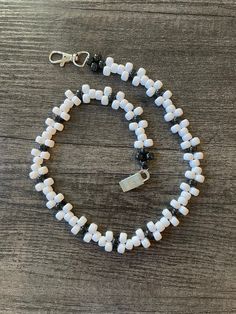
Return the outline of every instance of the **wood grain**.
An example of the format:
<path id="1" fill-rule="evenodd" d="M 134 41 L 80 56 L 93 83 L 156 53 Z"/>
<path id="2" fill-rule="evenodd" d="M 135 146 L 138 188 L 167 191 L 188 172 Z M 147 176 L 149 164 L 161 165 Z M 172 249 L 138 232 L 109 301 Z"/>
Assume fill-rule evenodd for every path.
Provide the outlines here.
<path id="1" fill-rule="evenodd" d="M 1 75 L 0 94 L 0 221 L 0 313 L 193 313 L 236 313 L 235 290 L 235 119 L 235 39 L 236 33 L 235 12 L 236 8 L 235 1 L 176 1 L 74 1 L 68 0 L 10 1 L 0 0 L 0 71 Z M 203 166 L 207 179 L 200 196 L 192 201 L 190 215 L 182 219 L 179 227 L 169 229 L 160 243 L 153 244 L 149 250 L 140 249 L 121 257 L 114 253 L 106 254 L 93 245 L 87 245 L 71 236 L 66 225 L 56 222 L 45 207 L 44 200 L 34 190 L 28 175 L 31 160 L 30 151 L 35 137 L 42 131 L 45 118 L 53 106 L 60 103 L 67 88 L 74 90 L 87 81 L 93 88 L 101 88 L 109 83 L 116 90 L 124 90 L 129 100 L 144 107 L 145 115 L 149 122 L 149 134 L 155 141 L 154 151 L 156 158 L 151 167 L 151 180 L 140 189 L 123 195 L 118 185 L 119 180 L 139 169 L 133 160 L 132 137 L 121 113 L 93 104 L 74 110 L 71 121 L 57 138 L 58 144 L 53 151 L 50 169 L 56 181 L 56 185 L 77 208 L 77 213 L 84 213 L 105 228 L 111 228 L 115 231 L 127 230 L 130 234 L 137 227 L 160 215 L 161 209 L 176 195 L 186 166 L 183 162 L 177 139 L 169 133 L 161 111 L 156 109 L 145 96 L 142 88 L 135 89 L 114 77 L 106 78 L 92 74 L 87 68 L 81 69 L 68 65 L 63 69 L 48 63 L 48 54 L 52 50 L 71 52 L 84 49 L 92 52 L 101 51 L 104 56 L 111 55 L 119 62 L 133 61 L 136 66 L 144 66 L 151 77 L 160 79 L 173 91 L 175 104 L 182 107 L 191 124 L 191 131 L 202 139 L 202 148 L 206 156 Z"/>

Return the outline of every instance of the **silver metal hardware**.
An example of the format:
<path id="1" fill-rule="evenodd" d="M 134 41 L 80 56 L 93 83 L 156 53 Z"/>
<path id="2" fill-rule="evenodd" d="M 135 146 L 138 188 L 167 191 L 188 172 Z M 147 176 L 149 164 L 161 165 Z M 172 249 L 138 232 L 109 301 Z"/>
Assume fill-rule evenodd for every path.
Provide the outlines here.
<path id="1" fill-rule="evenodd" d="M 78 67 L 84 67 L 84 66 L 90 55 L 89 52 L 85 51 L 80 51 L 76 53 L 72 54 L 67 53 L 59 51 L 52 51 L 49 56 L 49 61 L 53 64 L 57 64 L 59 63 L 62 68 L 65 64 L 66 63 L 73 62 L 74 65 Z M 85 56 L 83 60 L 80 63 L 79 58 L 84 55 Z M 60 57 L 57 59 L 55 59 L 56 55 Z"/>
<path id="2" fill-rule="evenodd" d="M 120 181 L 119 183 L 123 192 L 127 192 L 128 191 L 136 188 L 144 184 L 144 182 L 148 180 L 150 178 L 150 174 L 149 174 L 148 170 L 144 169 L 141 169 L 140 171 Z M 145 178 L 141 175 L 145 174 L 146 177 Z"/>

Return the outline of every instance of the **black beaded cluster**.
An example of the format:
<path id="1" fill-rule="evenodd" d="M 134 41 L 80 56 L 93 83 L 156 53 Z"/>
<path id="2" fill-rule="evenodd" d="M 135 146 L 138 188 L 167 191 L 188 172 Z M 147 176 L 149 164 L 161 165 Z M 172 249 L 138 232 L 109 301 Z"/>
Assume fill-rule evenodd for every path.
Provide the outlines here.
<path id="1" fill-rule="evenodd" d="M 156 90 L 155 94 L 154 92 L 154 97 L 158 97 L 163 95 L 166 90 L 165 90 L 161 87 L 160 89 Z"/>
<path id="2" fill-rule="evenodd" d="M 99 52 L 98 54 L 90 55 L 87 61 L 86 62 L 87 65 L 90 66 L 91 70 L 94 72 L 98 72 L 102 70 L 104 68 L 105 64 L 105 60 L 103 59 L 101 54 Z"/>
<path id="3" fill-rule="evenodd" d="M 42 143 L 39 147 L 39 150 L 42 151 L 48 151 L 49 147 L 47 145 L 43 144 Z"/>
<path id="4" fill-rule="evenodd" d="M 129 74 L 129 80 L 133 80 L 133 78 L 137 75 L 137 71 L 134 69 L 133 68 Z"/>
<path id="5" fill-rule="evenodd" d="M 140 164 L 142 169 L 148 169 L 149 167 L 148 168 L 148 163 L 149 161 L 154 159 L 154 154 L 148 151 L 144 148 L 142 149 L 141 149 L 137 152 L 135 158 L 137 159 Z"/>
<path id="6" fill-rule="evenodd" d="M 62 124 L 66 121 L 58 115 L 56 115 L 55 114 L 54 121 Z"/>

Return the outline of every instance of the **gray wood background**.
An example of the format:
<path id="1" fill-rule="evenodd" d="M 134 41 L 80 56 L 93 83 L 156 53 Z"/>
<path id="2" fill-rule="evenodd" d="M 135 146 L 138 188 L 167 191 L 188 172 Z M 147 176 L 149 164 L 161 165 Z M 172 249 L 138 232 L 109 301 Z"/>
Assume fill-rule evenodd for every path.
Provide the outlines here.
<path id="1" fill-rule="evenodd" d="M 235 115 L 235 45 L 236 25 L 235 20 L 236 4 L 234 0 L 194 1 L 167 0 L 159 1 L 85 1 L 28 0 L 10 1 L 0 0 L 0 243 L 0 313 L 125 313 L 236 313 L 235 290 Z M 28 176 L 31 160 L 30 151 L 34 144 L 34 138 L 44 129 L 44 121 L 52 106 L 62 102 L 66 88 L 76 89 L 83 83 L 88 83 L 96 88 L 111 84 L 115 90 L 124 90 L 129 100 L 144 107 L 144 116 L 150 121 L 149 134 L 155 141 L 154 150 L 157 159 L 151 165 L 151 180 L 140 189 L 124 194 L 119 187 L 117 182 L 139 168 L 133 159 L 132 138 L 122 114 L 94 104 L 81 106 L 79 110 L 74 110 L 71 121 L 57 138 L 58 144 L 53 151 L 50 169 L 56 180 L 56 185 L 77 208 L 77 213 L 83 213 L 105 228 L 111 228 L 115 231 L 126 230 L 130 233 L 145 222 L 159 216 L 161 210 L 178 192 L 185 168 L 176 138 L 171 135 L 162 115 L 144 95 L 144 89 L 135 89 L 114 77 L 107 78 L 92 74 L 87 68 L 79 69 L 70 64 L 63 68 L 49 64 L 48 55 L 51 50 L 74 52 L 79 50 L 100 51 L 104 56 L 111 55 L 119 62 L 133 61 L 136 66 L 144 66 L 151 77 L 162 80 L 173 92 L 175 104 L 182 107 L 191 123 L 193 133 L 202 139 L 202 148 L 206 157 L 203 164 L 206 180 L 200 196 L 191 202 L 191 213 L 182 220 L 179 228 L 169 228 L 161 242 L 153 244 L 149 250 L 139 249 L 123 256 L 105 253 L 93 245 L 86 245 L 72 236 L 64 223 L 57 223 L 46 207 L 40 194 L 36 193 Z"/>

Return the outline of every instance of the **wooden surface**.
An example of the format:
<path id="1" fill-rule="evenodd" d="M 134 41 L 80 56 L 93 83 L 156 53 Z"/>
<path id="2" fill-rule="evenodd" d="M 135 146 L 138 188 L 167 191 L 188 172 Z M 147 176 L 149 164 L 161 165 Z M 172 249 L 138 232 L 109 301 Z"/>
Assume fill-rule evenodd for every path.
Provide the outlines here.
<path id="1" fill-rule="evenodd" d="M 235 1 L 220 0 L 210 1 L 74 1 L 38 0 L 7 1 L 0 0 L 0 153 L 0 313 L 177 313 L 181 314 L 218 313 L 235 313 L 235 148 L 235 37 L 236 33 L 235 12 L 236 8 Z M 36 193 L 28 176 L 31 160 L 30 151 L 34 144 L 34 138 L 44 129 L 44 121 L 54 104 L 60 104 L 67 88 L 74 90 L 86 82 L 97 89 L 110 84 L 117 90 L 124 90 L 129 100 L 144 107 L 144 115 L 150 123 L 149 134 L 155 141 L 154 151 L 156 159 L 151 166 L 151 179 L 142 188 L 122 195 L 118 181 L 139 168 L 133 159 L 132 143 L 134 139 L 122 114 L 96 104 L 84 105 L 73 111 L 72 118 L 61 135 L 57 136 L 58 144 L 53 151 L 50 169 L 56 181 L 56 186 L 77 208 L 76 212 L 85 214 L 103 227 L 118 231 L 126 230 L 130 233 L 145 222 L 159 216 L 162 208 L 176 195 L 186 167 L 176 138 L 169 133 L 168 127 L 163 121 L 162 111 L 155 108 L 145 96 L 143 88 L 135 89 L 114 77 L 108 78 L 92 74 L 87 68 L 79 69 L 70 64 L 63 68 L 49 64 L 48 55 L 51 50 L 74 52 L 79 50 L 100 51 L 104 56 L 111 55 L 119 62 L 133 61 L 136 66 L 144 66 L 151 77 L 160 79 L 173 91 L 175 104 L 182 107 L 191 123 L 192 133 L 202 139 L 202 148 L 206 157 L 203 164 L 206 180 L 200 196 L 191 202 L 190 213 L 177 228 L 169 228 L 161 242 L 155 243 L 147 251 L 141 248 L 123 256 L 105 253 L 93 245 L 86 245 L 72 236 L 65 224 L 56 222 L 51 213 L 47 210 L 42 196 Z"/>

